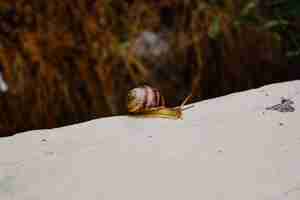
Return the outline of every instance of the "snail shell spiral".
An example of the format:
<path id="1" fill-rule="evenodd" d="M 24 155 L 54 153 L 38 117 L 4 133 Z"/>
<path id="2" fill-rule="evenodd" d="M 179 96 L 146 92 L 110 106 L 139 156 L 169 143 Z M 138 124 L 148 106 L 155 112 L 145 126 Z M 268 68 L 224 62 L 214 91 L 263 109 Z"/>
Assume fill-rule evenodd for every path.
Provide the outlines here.
<path id="1" fill-rule="evenodd" d="M 129 113 L 139 113 L 151 108 L 162 107 L 166 106 L 165 105 L 164 99 L 163 97 L 158 90 L 152 87 L 146 85 L 132 89 L 128 92 L 127 101 L 127 109 Z"/>

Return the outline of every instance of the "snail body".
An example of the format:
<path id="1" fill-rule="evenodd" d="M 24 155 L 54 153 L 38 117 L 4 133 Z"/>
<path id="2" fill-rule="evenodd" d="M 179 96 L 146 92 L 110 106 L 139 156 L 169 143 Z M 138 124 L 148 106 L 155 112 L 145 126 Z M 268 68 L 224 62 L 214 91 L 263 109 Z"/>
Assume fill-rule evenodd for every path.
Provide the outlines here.
<path id="1" fill-rule="evenodd" d="M 171 108 L 166 107 L 165 104 L 164 98 L 157 89 L 146 85 L 132 89 L 128 92 L 127 101 L 127 109 L 129 114 L 131 115 L 147 117 L 153 117 L 168 118 L 177 119 L 182 118 L 182 112 L 184 104 L 185 104 L 190 97 L 189 95 L 180 106 Z"/>

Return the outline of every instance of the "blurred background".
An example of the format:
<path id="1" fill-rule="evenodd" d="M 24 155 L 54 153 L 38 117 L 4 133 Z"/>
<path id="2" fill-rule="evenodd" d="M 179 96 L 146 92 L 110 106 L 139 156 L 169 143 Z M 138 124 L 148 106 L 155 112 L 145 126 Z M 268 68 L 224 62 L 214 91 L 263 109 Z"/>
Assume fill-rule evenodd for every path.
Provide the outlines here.
<path id="1" fill-rule="evenodd" d="M 299 58 L 300 52 L 300 0 L 266 0 L 262 1 L 246 0 L 51 0 L 47 1 L 35 0 L 0 0 L 0 136 L 6 136 L 27 130 L 59 127 L 102 117 L 126 114 L 126 98 L 128 90 L 142 84 L 148 84 L 159 89 L 165 98 L 168 107 L 178 105 L 187 95 L 192 94 L 192 102 L 215 97 L 268 84 L 300 78 Z"/>

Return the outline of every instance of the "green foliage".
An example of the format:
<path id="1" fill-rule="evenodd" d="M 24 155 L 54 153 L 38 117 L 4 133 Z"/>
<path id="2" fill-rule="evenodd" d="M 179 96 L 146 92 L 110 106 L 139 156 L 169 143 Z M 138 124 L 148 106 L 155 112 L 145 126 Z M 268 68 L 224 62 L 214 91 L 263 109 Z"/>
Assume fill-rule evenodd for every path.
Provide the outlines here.
<path id="1" fill-rule="evenodd" d="M 209 28 L 208 33 L 208 35 L 210 38 L 215 40 L 220 37 L 221 33 L 221 27 L 220 29 L 221 24 L 219 23 L 221 23 L 220 18 L 219 16 L 215 16 L 213 19 L 212 23 Z"/>
<path id="2" fill-rule="evenodd" d="M 278 0 L 269 4 L 275 12 L 279 12 L 282 17 L 295 17 L 300 15 L 300 2 L 297 0 Z"/>
<path id="3" fill-rule="evenodd" d="M 271 11 L 270 21 L 264 25 L 265 27 L 275 32 L 280 34 L 285 40 L 287 44 L 288 49 L 285 55 L 291 59 L 299 59 L 300 53 L 300 29 L 299 25 L 300 9 L 300 0 L 278 0 L 271 2 L 268 6 Z"/>

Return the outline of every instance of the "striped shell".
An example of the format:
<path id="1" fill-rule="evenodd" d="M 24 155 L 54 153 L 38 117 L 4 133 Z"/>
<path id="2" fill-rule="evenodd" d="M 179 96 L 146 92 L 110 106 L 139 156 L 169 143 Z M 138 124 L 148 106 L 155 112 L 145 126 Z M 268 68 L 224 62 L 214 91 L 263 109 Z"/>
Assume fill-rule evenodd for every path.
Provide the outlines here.
<path id="1" fill-rule="evenodd" d="M 165 105 L 164 98 L 160 94 L 160 92 L 156 89 L 146 85 L 132 89 L 128 92 L 127 103 L 127 108 L 129 113 L 139 113 L 152 108 L 160 107 L 164 107 Z"/>

